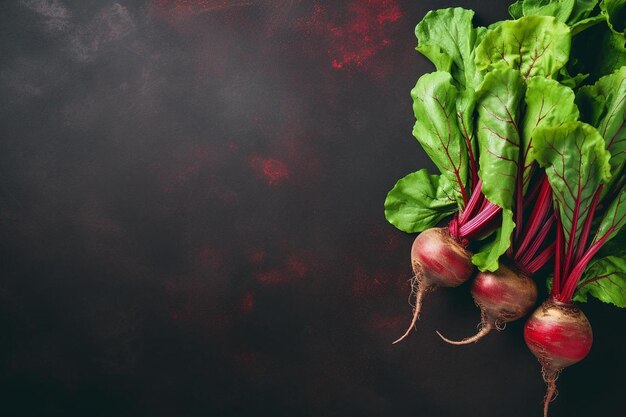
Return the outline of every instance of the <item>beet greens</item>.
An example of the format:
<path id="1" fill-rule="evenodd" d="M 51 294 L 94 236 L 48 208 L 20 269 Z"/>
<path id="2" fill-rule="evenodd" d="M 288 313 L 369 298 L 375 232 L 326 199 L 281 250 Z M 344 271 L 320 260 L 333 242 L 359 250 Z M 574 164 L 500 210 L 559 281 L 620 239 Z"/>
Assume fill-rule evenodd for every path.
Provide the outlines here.
<path id="1" fill-rule="evenodd" d="M 602 78 L 592 86 L 580 88 L 577 95 L 577 101 L 581 107 L 583 118 L 595 126 L 582 122 L 570 122 L 557 127 L 542 128 L 536 133 L 535 146 L 536 158 L 545 169 L 554 195 L 554 204 L 557 216 L 556 249 L 553 276 L 549 298 L 526 323 L 524 336 L 527 344 L 541 364 L 548 389 L 544 404 L 544 416 L 548 414 L 548 406 L 556 391 L 556 380 L 562 369 L 584 359 L 590 350 L 593 338 L 590 322 L 571 301 L 586 301 L 588 294 L 621 307 L 626 307 L 626 259 L 612 255 L 594 259 L 604 245 L 618 235 L 626 220 L 626 189 L 623 176 L 626 146 L 626 66 L 610 75 Z"/>
<path id="2" fill-rule="evenodd" d="M 401 178 L 386 196 L 384 213 L 389 222 L 406 233 L 418 233 L 411 250 L 415 304 L 410 327 L 396 342 L 404 339 L 416 324 L 425 294 L 440 287 L 457 287 L 479 270 L 470 290 L 482 313 L 478 334 L 458 342 L 443 339 L 454 344 L 473 343 L 491 331 L 528 314 L 536 303 L 537 289 L 532 277 L 554 260 L 552 268 L 545 268 L 551 294 L 529 318 L 524 328 L 524 339 L 541 364 L 548 389 L 544 403 L 544 416 L 556 390 L 555 381 L 562 369 L 583 359 L 590 351 L 593 337 L 590 323 L 573 301 L 585 302 L 589 296 L 626 308 L 626 231 L 620 232 L 626 220 L 626 23 L 626 1 L 620 0 L 518 0 L 508 8 L 513 20 L 498 22 L 488 27 L 473 26 L 474 12 L 459 7 L 430 11 L 416 27 L 417 50 L 434 64 L 435 71 L 421 76 L 411 92 L 415 122 L 413 134 L 439 171 L 436 175 L 423 169 Z M 446 220 L 447 227 L 436 227 Z"/>

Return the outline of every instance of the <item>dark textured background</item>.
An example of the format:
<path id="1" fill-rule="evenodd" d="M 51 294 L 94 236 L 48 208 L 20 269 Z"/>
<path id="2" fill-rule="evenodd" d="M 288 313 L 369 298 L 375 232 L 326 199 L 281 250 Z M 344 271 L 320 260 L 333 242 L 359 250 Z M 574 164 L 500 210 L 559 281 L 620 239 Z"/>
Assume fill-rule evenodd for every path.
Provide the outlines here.
<path id="1" fill-rule="evenodd" d="M 480 24 L 506 17 L 506 1 L 347 0 L 343 1 L 255 0 L 167 0 L 119 1 L 21 0 L 0 3 L 0 414 L 8 416 L 519 416 L 540 416 L 544 387 L 538 364 L 523 343 L 520 322 L 472 347 L 451 347 L 437 339 L 435 328 L 457 338 L 471 333 L 479 318 L 465 286 L 436 293 L 427 298 L 419 330 L 401 345 L 390 345 L 409 322 L 409 250 L 412 239 L 385 223 L 381 207 L 386 193 L 400 176 L 430 164 L 410 133 L 413 121 L 409 91 L 419 76 L 432 67 L 414 51 L 413 27 L 427 10 L 459 4 L 477 10 Z M 584 308 L 594 326 L 596 341 L 589 358 L 562 374 L 552 416 L 624 415 L 624 312 L 594 302 Z"/>

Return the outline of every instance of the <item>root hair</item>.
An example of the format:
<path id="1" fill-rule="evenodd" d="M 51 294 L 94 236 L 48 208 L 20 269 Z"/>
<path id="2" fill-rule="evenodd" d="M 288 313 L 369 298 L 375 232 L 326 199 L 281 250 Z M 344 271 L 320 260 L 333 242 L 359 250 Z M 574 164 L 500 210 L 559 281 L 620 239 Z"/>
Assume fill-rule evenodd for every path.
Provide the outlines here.
<path id="1" fill-rule="evenodd" d="M 424 297 L 429 291 L 433 290 L 432 286 L 425 285 L 421 265 L 415 263 L 413 267 L 415 275 L 411 280 L 411 293 L 409 301 L 409 304 L 413 306 L 413 314 L 411 322 L 405 333 L 399 338 L 392 343 L 394 344 L 399 343 L 400 341 L 404 340 L 415 327 L 420 314 L 422 302 Z M 415 304 L 410 303 L 413 298 L 415 300 Z"/>
<path id="2" fill-rule="evenodd" d="M 544 398 L 544 417 L 547 417 L 550 403 L 555 400 L 558 395 L 557 387 L 556 386 L 556 382 L 559 376 L 560 371 L 555 371 L 547 370 L 542 366 L 542 375 L 544 380 L 547 384 L 547 390 L 546 394 Z"/>

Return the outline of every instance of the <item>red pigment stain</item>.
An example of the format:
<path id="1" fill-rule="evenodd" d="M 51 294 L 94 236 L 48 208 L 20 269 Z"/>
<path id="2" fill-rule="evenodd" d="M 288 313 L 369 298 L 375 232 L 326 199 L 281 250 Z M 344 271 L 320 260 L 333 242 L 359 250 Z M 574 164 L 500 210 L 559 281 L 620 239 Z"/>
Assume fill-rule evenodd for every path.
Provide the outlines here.
<path id="1" fill-rule="evenodd" d="M 193 200 L 186 203 L 197 204 L 200 197 L 205 196 L 228 206 L 234 206 L 238 201 L 238 195 L 232 187 L 225 181 L 221 171 L 228 168 L 227 157 L 234 152 L 229 147 L 212 144 L 204 144 L 190 147 L 179 151 L 175 149 L 171 160 L 167 166 L 158 167 L 158 179 L 161 192 L 167 194 L 184 192 L 186 196 L 193 196 Z M 175 208 L 166 206 L 160 209 L 163 214 L 171 214 L 175 212 Z M 177 205 L 181 206 L 181 200 L 177 199 Z M 195 193 L 200 187 L 202 192 Z"/>
<path id="2" fill-rule="evenodd" d="M 395 252 L 400 249 L 400 241 L 397 234 L 393 234 L 389 233 L 391 234 L 387 234 L 384 241 L 385 245 L 385 251 L 390 252 Z"/>
<path id="3" fill-rule="evenodd" d="M 254 263 L 258 263 L 262 262 L 265 258 L 266 254 L 265 250 L 258 248 L 252 248 L 247 251 L 247 256 L 249 260 L 250 261 Z"/>
<path id="4" fill-rule="evenodd" d="M 353 275 L 352 290 L 353 295 L 359 298 L 373 296 L 378 296 L 383 294 L 395 286 L 395 282 L 392 277 L 392 274 L 388 272 L 379 272 L 371 276 L 361 267 L 357 267 Z"/>
<path id="5" fill-rule="evenodd" d="M 219 249 L 212 247 L 203 247 L 198 250 L 196 258 L 196 262 L 199 268 L 204 269 L 221 270 L 225 265 L 225 258 L 223 254 Z"/>
<path id="6" fill-rule="evenodd" d="M 388 37 L 388 28 L 390 24 L 398 21 L 403 16 L 396 0 L 350 0 L 345 8 L 345 13 L 341 13 L 326 6 L 318 3 L 314 7 L 312 15 L 308 19 L 299 21 L 297 26 L 301 29 L 323 37 L 328 47 L 328 53 L 330 60 L 330 66 L 336 70 L 359 68 L 367 65 L 376 54 L 392 43 Z"/>
<path id="7" fill-rule="evenodd" d="M 262 283 L 271 285 L 282 284 L 289 282 L 291 278 L 285 271 L 279 270 L 272 270 L 270 271 L 264 272 L 257 275 L 257 279 Z"/>
<path id="8" fill-rule="evenodd" d="M 287 269 L 291 272 L 297 276 L 301 278 L 302 277 L 306 274 L 307 270 L 307 268 L 303 261 L 294 256 L 291 256 L 287 261 Z"/>
<path id="9" fill-rule="evenodd" d="M 268 285 L 277 285 L 286 284 L 305 277 L 310 268 L 310 266 L 302 255 L 288 255 L 286 262 L 281 267 L 260 273 L 257 276 L 257 280 L 262 283 Z"/>
<path id="10" fill-rule="evenodd" d="M 253 1 L 248 1 L 242 0 L 238 1 L 234 0 L 151 0 L 152 10 L 156 11 L 167 23 L 173 24 L 200 14 L 223 11 L 231 9 L 246 7 L 253 5 Z"/>
<path id="11" fill-rule="evenodd" d="M 286 163 L 278 159 L 270 158 L 263 158 L 257 155 L 253 155 L 250 159 L 249 163 L 252 168 L 262 175 L 268 185 L 273 186 L 280 184 L 289 178 L 290 173 Z"/>
<path id="12" fill-rule="evenodd" d="M 255 298 L 254 294 L 250 291 L 247 291 L 242 298 L 240 305 L 240 309 L 242 313 L 249 313 L 253 311 L 255 307 Z"/>
<path id="13" fill-rule="evenodd" d="M 280 100 L 279 108 L 274 109 L 272 113 L 258 114 L 251 115 L 249 120 L 261 134 L 267 136 L 267 153 L 272 156 L 265 158 L 255 153 L 249 156 L 249 162 L 258 173 L 263 170 L 263 161 L 265 161 L 265 172 L 280 180 L 288 178 L 290 182 L 303 181 L 308 187 L 319 175 L 321 170 L 319 157 L 314 144 L 316 139 L 303 125 L 298 103 L 286 97 Z M 282 120 L 278 124 L 270 119 L 275 117 L 275 113 L 282 114 Z M 317 130 L 316 134 L 324 134 Z"/>
<path id="14" fill-rule="evenodd" d="M 374 227 L 368 234 L 371 241 L 378 243 L 378 251 L 392 252 L 396 252 L 401 249 L 400 244 L 401 246 L 400 234 L 395 232 L 388 227 Z"/>
<path id="15" fill-rule="evenodd" d="M 161 171 L 160 176 L 161 190 L 166 193 L 172 192 L 188 183 L 190 181 L 198 177 L 202 170 L 215 165 L 218 159 L 218 154 L 217 150 L 207 145 L 198 145 L 187 150 L 173 162 L 173 166 L 169 169 Z"/>

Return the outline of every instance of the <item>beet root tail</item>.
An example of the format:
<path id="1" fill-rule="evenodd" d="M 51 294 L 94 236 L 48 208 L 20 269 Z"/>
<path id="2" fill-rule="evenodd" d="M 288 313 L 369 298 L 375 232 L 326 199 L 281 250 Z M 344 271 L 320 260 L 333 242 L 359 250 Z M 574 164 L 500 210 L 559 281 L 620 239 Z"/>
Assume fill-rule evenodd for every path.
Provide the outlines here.
<path id="1" fill-rule="evenodd" d="M 555 399 L 555 394 L 557 393 L 556 386 L 556 381 L 558 377 L 558 373 L 551 372 L 553 373 L 545 373 L 544 379 L 548 385 L 547 391 L 544 400 L 544 417 L 548 417 L 549 404 Z"/>
<path id="2" fill-rule="evenodd" d="M 476 342 L 482 338 L 486 335 L 491 331 L 493 327 L 491 323 L 487 322 L 481 323 L 481 328 L 478 333 L 473 336 L 464 339 L 460 341 L 454 341 L 444 337 L 439 331 L 435 332 L 440 336 L 441 339 L 450 344 L 457 345 L 464 345 Z"/>
<path id="3" fill-rule="evenodd" d="M 412 320 L 408 328 L 404 334 L 399 338 L 391 344 L 398 343 L 406 338 L 415 326 L 419 317 L 421 309 L 423 299 L 428 290 L 418 283 L 418 287 L 416 293 L 415 305 Z"/>

